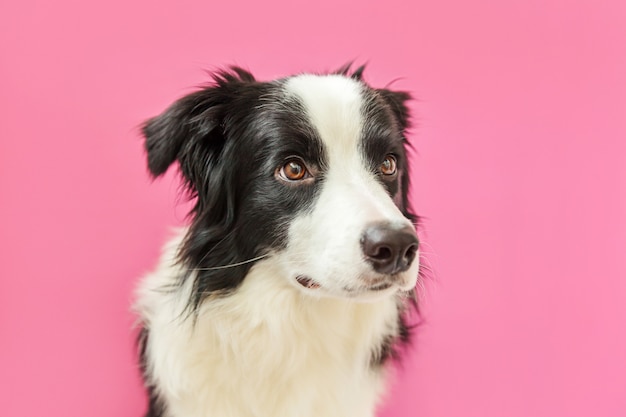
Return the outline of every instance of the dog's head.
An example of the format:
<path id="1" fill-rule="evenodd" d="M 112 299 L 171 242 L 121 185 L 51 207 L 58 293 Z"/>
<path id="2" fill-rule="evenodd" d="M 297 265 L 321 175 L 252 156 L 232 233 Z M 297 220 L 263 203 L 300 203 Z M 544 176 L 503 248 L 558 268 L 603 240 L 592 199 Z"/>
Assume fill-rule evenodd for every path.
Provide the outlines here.
<path id="1" fill-rule="evenodd" d="M 274 262 L 282 272 L 283 278 L 304 292 L 362 300 L 376 298 L 413 289 L 418 275 L 418 242 L 407 197 L 408 179 L 405 130 L 408 124 L 407 93 L 369 87 L 362 79 L 362 67 L 350 74 L 347 66 L 336 73 L 325 75 L 304 74 L 268 82 L 257 82 L 250 73 L 238 68 L 216 73 L 212 84 L 177 101 L 162 114 L 146 122 L 143 128 L 149 168 L 153 176 L 160 176 L 177 160 L 188 189 L 196 199 L 191 225 L 180 251 L 180 259 L 193 274 L 196 308 L 205 296 L 228 291 L 237 287 L 257 260 Z"/>

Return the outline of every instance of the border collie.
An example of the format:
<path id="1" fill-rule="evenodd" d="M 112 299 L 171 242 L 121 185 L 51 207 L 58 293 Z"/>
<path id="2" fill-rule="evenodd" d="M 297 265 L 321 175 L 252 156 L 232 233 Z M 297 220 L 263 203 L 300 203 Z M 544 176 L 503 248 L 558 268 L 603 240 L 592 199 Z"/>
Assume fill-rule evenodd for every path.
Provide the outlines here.
<path id="1" fill-rule="evenodd" d="M 384 387 L 385 366 L 400 342 L 408 340 L 407 309 L 413 302 L 419 266 L 418 240 L 407 194 L 409 184 L 405 132 L 408 125 L 407 93 L 374 88 L 362 81 L 363 66 L 351 72 L 349 64 L 336 72 L 322 75 L 302 74 L 267 82 L 259 82 L 248 72 L 238 67 L 216 72 L 210 85 L 180 99 L 143 126 L 149 171 L 157 178 L 177 161 L 187 191 L 195 201 L 189 224 L 166 248 L 158 267 L 141 281 L 136 307 L 140 316 L 140 354 L 145 383 L 149 392 L 149 417 L 372 417 Z"/>

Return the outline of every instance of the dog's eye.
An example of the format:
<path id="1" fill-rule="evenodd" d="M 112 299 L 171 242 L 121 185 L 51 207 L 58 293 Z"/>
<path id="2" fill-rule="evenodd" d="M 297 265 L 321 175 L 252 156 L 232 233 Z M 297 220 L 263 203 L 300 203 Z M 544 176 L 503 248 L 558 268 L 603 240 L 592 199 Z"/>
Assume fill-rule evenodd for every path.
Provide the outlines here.
<path id="1" fill-rule="evenodd" d="M 307 178 L 309 175 L 305 165 L 301 160 L 296 158 L 292 158 L 287 161 L 280 169 L 280 176 L 284 179 L 290 181 L 298 181 Z"/>
<path id="2" fill-rule="evenodd" d="M 392 176 L 396 174 L 397 170 L 397 161 L 395 157 L 390 154 L 385 157 L 385 158 L 379 169 L 382 174 L 386 176 Z"/>

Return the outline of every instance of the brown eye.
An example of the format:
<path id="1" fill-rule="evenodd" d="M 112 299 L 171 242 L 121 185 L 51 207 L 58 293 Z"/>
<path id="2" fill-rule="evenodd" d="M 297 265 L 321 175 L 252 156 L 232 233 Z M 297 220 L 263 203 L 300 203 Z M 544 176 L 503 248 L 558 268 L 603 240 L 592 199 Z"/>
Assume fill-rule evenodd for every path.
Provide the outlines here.
<path id="1" fill-rule="evenodd" d="M 304 179 L 307 174 L 306 168 L 304 164 L 301 160 L 297 159 L 290 159 L 283 165 L 280 171 L 280 175 L 285 179 L 291 181 L 298 181 Z"/>
<path id="2" fill-rule="evenodd" d="M 397 173 L 397 161 L 395 157 L 390 154 L 385 157 L 385 158 L 379 169 L 382 174 L 386 176 L 391 176 Z"/>

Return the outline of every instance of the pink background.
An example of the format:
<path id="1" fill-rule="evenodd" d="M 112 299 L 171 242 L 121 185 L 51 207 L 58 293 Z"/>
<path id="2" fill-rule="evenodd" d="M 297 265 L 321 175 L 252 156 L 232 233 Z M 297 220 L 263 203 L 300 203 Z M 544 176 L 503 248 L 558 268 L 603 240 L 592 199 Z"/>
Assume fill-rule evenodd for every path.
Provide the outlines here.
<path id="1" fill-rule="evenodd" d="M 400 77 L 393 87 L 414 92 L 418 125 L 411 136 L 416 148 L 413 195 L 418 211 L 426 217 L 425 248 L 436 273 L 423 292 L 426 322 L 380 416 L 625 416 L 626 404 L 626 1 L 611 1 L 350 1 L 201 2 L 109 1 L 30 1 L 2 1 L 0 17 L 0 414 L 7 417 L 140 416 L 145 406 L 135 359 L 130 302 L 138 277 L 152 267 L 170 227 L 182 222 L 185 207 L 175 205 L 177 187 L 173 174 L 152 184 L 147 177 L 137 125 L 207 78 L 202 70 L 235 63 L 248 67 L 262 80 L 298 71 L 334 69 L 350 59 L 371 62 L 365 77 L 378 87 Z"/>

